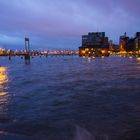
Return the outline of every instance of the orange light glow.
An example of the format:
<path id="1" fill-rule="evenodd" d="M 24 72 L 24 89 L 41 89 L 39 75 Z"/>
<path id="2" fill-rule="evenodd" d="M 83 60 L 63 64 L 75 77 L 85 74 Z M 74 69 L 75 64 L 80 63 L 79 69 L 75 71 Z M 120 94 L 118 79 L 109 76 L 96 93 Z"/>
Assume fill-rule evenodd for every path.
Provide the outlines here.
<path id="1" fill-rule="evenodd" d="M 82 54 L 85 54 L 85 50 L 82 50 Z"/>
<path id="2" fill-rule="evenodd" d="M 136 57 L 138 58 L 136 59 L 140 61 L 140 57 Z"/>
<path id="3" fill-rule="evenodd" d="M 105 52 L 106 54 L 106 50 L 105 50 L 100 51 L 104 54 Z"/>
<path id="4" fill-rule="evenodd" d="M 7 94 L 6 92 L 0 92 L 0 96 L 3 96 Z"/>
<path id="5" fill-rule="evenodd" d="M 7 90 L 7 86 L 5 85 L 8 81 L 7 68 L 5 67 L 0 67 L 0 105 L 1 103 L 0 108 L 0 113 L 2 111 L 6 111 L 7 109 L 8 99 L 9 97 L 8 92 L 5 91 L 6 88 Z"/>
<path id="6" fill-rule="evenodd" d="M 7 69 L 6 67 L 0 67 L 0 90 L 6 89 L 5 88 L 4 84 L 8 82 Z"/>

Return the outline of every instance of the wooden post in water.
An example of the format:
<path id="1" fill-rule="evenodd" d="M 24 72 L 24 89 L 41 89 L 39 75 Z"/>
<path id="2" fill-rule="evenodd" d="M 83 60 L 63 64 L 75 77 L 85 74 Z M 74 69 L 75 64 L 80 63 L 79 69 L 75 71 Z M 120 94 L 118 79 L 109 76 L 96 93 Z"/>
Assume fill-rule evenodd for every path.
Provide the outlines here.
<path id="1" fill-rule="evenodd" d="M 11 59 L 12 53 L 11 49 L 8 54 L 8 57 L 10 61 Z"/>

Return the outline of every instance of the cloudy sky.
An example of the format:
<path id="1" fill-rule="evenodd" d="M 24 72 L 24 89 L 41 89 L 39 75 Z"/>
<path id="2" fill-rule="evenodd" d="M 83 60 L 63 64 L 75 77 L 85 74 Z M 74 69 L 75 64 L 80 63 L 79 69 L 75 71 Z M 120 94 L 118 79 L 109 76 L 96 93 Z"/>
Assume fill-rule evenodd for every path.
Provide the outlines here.
<path id="1" fill-rule="evenodd" d="M 119 36 L 126 31 L 128 35 L 133 37 L 134 33 L 140 30 L 140 0 L 0 0 L 0 46 L 12 49 L 20 49 L 24 48 L 24 36 L 30 37 L 31 43 L 31 48 L 41 48 L 39 49 L 48 48 L 72 48 L 76 49 L 81 43 L 81 35 L 89 32 L 100 31 L 105 31 L 107 36 L 111 39 L 116 43 L 119 41 Z"/>

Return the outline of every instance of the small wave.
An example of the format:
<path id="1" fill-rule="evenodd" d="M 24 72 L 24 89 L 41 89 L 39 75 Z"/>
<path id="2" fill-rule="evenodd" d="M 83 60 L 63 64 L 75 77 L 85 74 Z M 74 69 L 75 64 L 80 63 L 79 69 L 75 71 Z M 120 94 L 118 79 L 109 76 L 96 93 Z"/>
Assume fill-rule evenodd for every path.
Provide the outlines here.
<path id="1" fill-rule="evenodd" d="M 77 126 L 76 127 L 76 132 L 74 140 L 95 140 L 94 136 L 87 130 L 84 128 Z"/>
<path id="2" fill-rule="evenodd" d="M 0 139 L 3 140 L 34 140 L 32 138 L 25 136 L 12 133 L 11 133 L 4 131 L 0 131 Z"/>
<path id="3" fill-rule="evenodd" d="M 109 140 L 109 139 L 108 135 L 104 134 L 98 135 L 93 134 L 86 129 L 79 126 L 76 126 L 76 130 L 74 140 Z"/>

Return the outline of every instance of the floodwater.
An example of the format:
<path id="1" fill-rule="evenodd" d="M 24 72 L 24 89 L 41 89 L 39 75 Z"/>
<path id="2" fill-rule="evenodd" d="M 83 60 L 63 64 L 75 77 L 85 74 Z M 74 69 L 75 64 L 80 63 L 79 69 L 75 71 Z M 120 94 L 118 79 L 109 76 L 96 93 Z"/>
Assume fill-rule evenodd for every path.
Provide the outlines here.
<path id="1" fill-rule="evenodd" d="M 24 59 L 20 59 L 20 57 L 14 57 L 10 60 L 6 57 L 1 57 L 0 60 L 0 136 L 2 139 L 3 133 L 7 138 L 9 140 L 13 136 L 20 136 L 35 140 L 140 140 L 140 64 L 140 60 L 133 58 L 114 56 L 103 58 L 86 59 L 75 56 L 66 56 L 64 57 L 34 57 L 30 63 L 24 63 Z"/>

